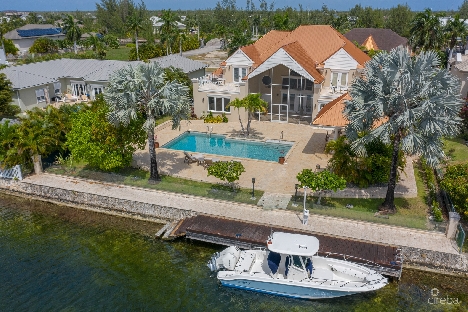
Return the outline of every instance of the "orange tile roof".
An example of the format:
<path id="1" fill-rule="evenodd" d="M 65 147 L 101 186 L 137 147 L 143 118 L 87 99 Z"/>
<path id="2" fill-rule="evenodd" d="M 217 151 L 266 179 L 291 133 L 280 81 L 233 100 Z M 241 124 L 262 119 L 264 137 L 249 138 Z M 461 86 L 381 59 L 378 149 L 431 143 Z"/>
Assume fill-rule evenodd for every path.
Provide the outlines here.
<path id="1" fill-rule="evenodd" d="M 356 47 L 356 46 L 332 27 L 328 25 L 303 25 L 290 32 L 276 31 L 271 31 L 251 45 L 240 48 L 254 63 L 254 67 L 256 67 L 265 61 L 281 48 L 283 48 L 300 63 L 302 67 L 320 82 L 324 79 L 316 69 L 316 64 L 322 63 L 342 48 L 361 65 L 370 60 L 369 56 Z M 319 74 L 322 78 L 317 78 Z"/>
<path id="2" fill-rule="evenodd" d="M 215 75 L 222 75 L 223 74 L 223 70 L 221 67 L 217 69 L 212 73 Z"/>
<path id="3" fill-rule="evenodd" d="M 345 107 L 345 102 L 351 99 L 349 93 L 345 93 L 345 94 L 330 102 L 323 107 L 317 115 L 313 123 L 314 125 L 318 125 L 340 127 L 344 127 L 349 123 L 348 119 L 344 116 L 343 111 Z M 376 128 L 388 121 L 388 117 L 384 117 L 379 119 L 374 122 L 373 128 Z"/>
<path id="4" fill-rule="evenodd" d="M 345 116 L 343 115 L 343 111 L 345 107 L 345 101 L 350 100 L 350 97 L 348 93 L 345 94 L 330 102 L 323 107 L 317 115 L 312 124 L 319 125 L 341 127 L 346 126 L 349 122 Z"/>

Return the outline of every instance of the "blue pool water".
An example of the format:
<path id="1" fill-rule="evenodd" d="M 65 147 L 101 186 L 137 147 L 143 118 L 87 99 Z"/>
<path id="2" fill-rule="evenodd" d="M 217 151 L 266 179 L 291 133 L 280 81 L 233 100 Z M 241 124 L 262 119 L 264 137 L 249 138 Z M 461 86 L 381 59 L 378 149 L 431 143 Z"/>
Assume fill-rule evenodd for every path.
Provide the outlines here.
<path id="1" fill-rule="evenodd" d="M 292 146 L 292 143 L 276 143 L 235 139 L 227 138 L 222 135 L 212 135 L 209 137 L 206 133 L 190 132 L 186 132 L 162 146 L 163 148 L 202 153 L 247 158 L 277 162 L 280 156 L 285 156 Z"/>

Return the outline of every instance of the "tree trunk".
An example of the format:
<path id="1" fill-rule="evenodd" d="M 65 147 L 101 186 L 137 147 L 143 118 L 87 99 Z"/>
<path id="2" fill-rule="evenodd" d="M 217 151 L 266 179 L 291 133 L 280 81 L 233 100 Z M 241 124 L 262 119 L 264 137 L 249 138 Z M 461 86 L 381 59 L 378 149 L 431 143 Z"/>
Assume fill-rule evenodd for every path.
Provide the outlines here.
<path id="1" fill-rule="evenodd" d="M 387 191 L 385 200 L 379 208 L 380 211 L 388 211 L 394 213 L 396 209 L 394 202 L 394 196 L 396 183 L 396 179 L 398 166 L 398 159 L 400 148 L 401 134 L 400 130 L 395 136 L 393 142 L 393 146 L 392 161 Z"/>
<path id="2" fill-rule="evenodd" d="M 74 42 L 74 53 L 77 54 L 77 50 L 76 39 Z"/>
<path id="3" fill-rule="evenodd" d="M 250 113 L 251 112 L 247 111 L 248 120 L 246 129 L 247 131 L 247 135 L 248 137 L 250 133 L 250 129 L 251 121 Z"/>
<path id="4" fill-rule="evenodd" d="M 141 60 L 139 59 L 138 44 L 138 34 L 139 33 L 135 32 L 136 38 L 136 47 L 137 61 Z"/>
<path id="5" fill-rule="evenodd" d="M 238 115 L 240 124 L 241 126 L 242 131 L 245 135 L 245 132 L 243 124 L 241 119 L 240 112 Z"/>
<path id="6" fill-rule="evenodd" d="M 155 140 L 154 139 L 154 127 L 152 130 L 148 132 L 148 143 L 149 147 L 150 163 L 150 175 L 149 182 L 153 181 L 153 182 L 161 180 L 160 176 L 158 172 L 156 154 L 155 146 L 154 145 Z"/>

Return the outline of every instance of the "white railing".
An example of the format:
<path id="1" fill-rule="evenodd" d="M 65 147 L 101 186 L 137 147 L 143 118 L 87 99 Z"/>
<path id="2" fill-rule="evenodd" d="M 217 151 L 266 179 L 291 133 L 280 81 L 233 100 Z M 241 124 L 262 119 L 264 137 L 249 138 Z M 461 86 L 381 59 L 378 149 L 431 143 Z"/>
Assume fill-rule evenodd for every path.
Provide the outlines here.
<path id="1" fill-rule="evenodd" d="M 23 179 L 20 165 L 17 165 L 13 167 L 8 169 L 0 169 L 0 178 L 16 179 L 21 180 Z"/>

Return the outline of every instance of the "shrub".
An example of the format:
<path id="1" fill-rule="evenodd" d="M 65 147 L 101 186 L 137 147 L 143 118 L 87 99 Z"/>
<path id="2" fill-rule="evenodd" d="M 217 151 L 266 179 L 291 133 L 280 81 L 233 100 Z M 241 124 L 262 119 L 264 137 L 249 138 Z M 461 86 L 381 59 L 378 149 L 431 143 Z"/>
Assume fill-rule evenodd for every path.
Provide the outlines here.
<path id="1" fill-rule="evenodd" d="M 351 149 L 351 145 L 347 141 L 345 136 L 342 136 L 336 140 L 328 142 L 326 146 L 325 152 L 334 154 L 329 161 L 328 166 L 333 172 L 340 176 L 346 177 L 348 182 L 361 187 L 367 187 L 370 185 L 385 183 L 388 181 L 392 157 L 392 147 L 377 140 L 371 142 L 365 145 L 366 152 L 367 156 L 360 157 Z M 402 151 L 399 156 L 398 166 L 400 170 L 404 168 L 405 164 L 405 159 Z"/>
<path id="2" fill-rule="evenodd" d="M 432 213 L 436 222 L 442 222 L 443 220 L 441 209 L 440 210 L 439 205 L 436 199 L 435 198 L 432 202 Z"/>
<path id="3" fill-rule="evenodd" d="M 296 177 L 300 184 L 300 188 L 305 186 L 309 188 L 313 191 L 318 191 L 320 192 L 317 204 L 320 204 L 321 194 L 322 191 L 327 191 L 331 190 L 336 191 L 339 189 L 344 189 L 346 186 L 346 180 L 343 178 L 327 170 L 322 171 L 317 173 L 310 169 L 303 169 Z"/>
<path id="4" fill-rule="evenodd" d="M 224 112 L 222 115 L 213 116 L 212 112 L 210 110 L 207 116 L 202 119 L 204 119 L 204 123 L 226 123 L 229 121 Z"/>
<path id="5" fill-rule="evenodd" d="M 146 44 L 143 44 L 139 45 L 139 56 L 140 60 L 146 60 L 157 57 L 163 56 L 165 53 L 161 45 L 157 45 L 145 43 Z M 129 54 L 129 60 L 137 60 L 136 51 L 136 47 L 132 47 Z"/>
<path id="6" fill-rule="evenodd" d="M 443 178 L 440 183 L 441 187 L 449 194 L 451 198 L 455 208 L 465 219 L 468 219 L 468 163 L 464 163 L 466 164 L 461 164 L 448 166 L 445 173 Z"/>
<path id="7" fill-rule="evenodd" d="M 32 53 L 56 53 L 58 50 L 58 46 L 56 41 L 52 39 L 48 38 L 39 38 L 34 41 L 33 45 L 29 48 L 29 52 Z"/>
<path id="8" fill-rule="evenodd" d="M 244 166 L 240 162 L 234 161 L 228 162 L 217 162 L 211 165 L 208 169 L 208 176 L 213 176 L 223 181 L 225 181 L 231 184 L 233 191 L 235 186 L 234 182 L 239 180 L 240 176 L 245 170 Z"/>

